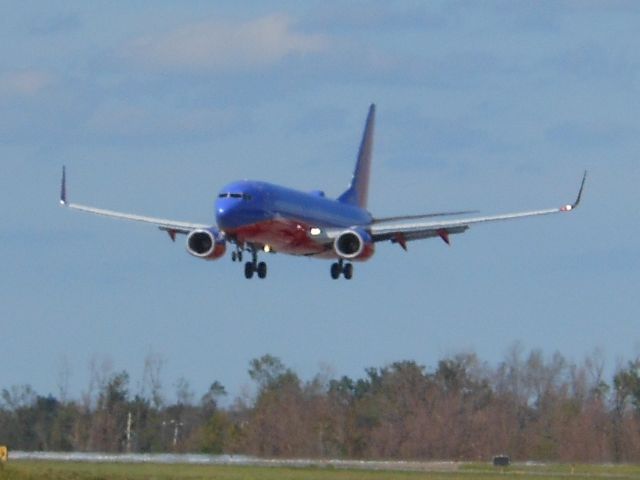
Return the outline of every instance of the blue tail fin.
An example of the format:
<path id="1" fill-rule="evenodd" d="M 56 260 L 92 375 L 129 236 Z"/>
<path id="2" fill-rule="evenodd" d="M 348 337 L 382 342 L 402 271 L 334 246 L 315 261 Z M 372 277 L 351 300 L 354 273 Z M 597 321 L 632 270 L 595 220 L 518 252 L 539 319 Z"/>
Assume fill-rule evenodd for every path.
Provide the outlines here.
<path id="1" fill-rule="evenodd" d="M 372 104 L 369 110 L 360 146 L 356 165 L 351 182 L 348 189 L 337 199 L 341 202 L 351 204 L 366 208 L 367 204 L 373 141 L 375 117 L 375 104 Z"/>

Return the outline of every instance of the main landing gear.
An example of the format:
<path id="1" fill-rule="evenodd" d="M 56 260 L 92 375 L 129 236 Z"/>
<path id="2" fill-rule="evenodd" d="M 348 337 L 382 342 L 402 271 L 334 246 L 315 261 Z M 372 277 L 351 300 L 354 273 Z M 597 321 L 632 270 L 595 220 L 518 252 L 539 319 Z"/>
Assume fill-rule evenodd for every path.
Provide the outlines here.
<path id="1" fill-rule="evenodd" d="M 254 273 L 257 273 L 258 277 L 262 279 L 266 278 L 267 272 L 267 266 L 265 262 L 251 262 L 249 261 L 245 263 L 245 278 L 250 279 L 252 278 Z"/>
<path id="2" fill-rule="evenodd" d="M 258 278 L 263 279 L 267 277 L 267 266 L 265 262 L 258 262 L 257 253 L 257 249 L 253 246 L 250 245 L 247 249 L 244 244 L 236 244 L 236 248 L 232 253 L 231 258 L 233 262 L 242 262 L 243 258 L 243 251 L 251 251 L 252 260 L 245 263 L 244 270 L 245 278 L 250 279 L 252 278 L 254 274 L 257 274 Z"/>
<path id="3" fill-rule="evenodd" d="M 339 261 L 332 264 L 330 269 L 332 279 L 338 279 L 342 273 L 345 279 L 351 280 L 353 273 L 353 265 L 350 263 L 344 263 L 343 259 L 340 259 Z"/>
<path id="4" fill-rule="evenodd" d="M 257 253 L 256 249 L 252 247 L 251 252 L 252 256 L 252 260 L 246 262 L 244 270 L 245 278 L 250 279 L 253 277 L 254 273 L 257 273 L 258 278 L 262 279 L 266 278 L 267 274 L 267 267 L 266 263 L 262 261 L 258 263 Z M 242 252 L 239 252 L 238 262 L 242 260 Z M 232 258 L 233 260 L 233 253 Z"/>

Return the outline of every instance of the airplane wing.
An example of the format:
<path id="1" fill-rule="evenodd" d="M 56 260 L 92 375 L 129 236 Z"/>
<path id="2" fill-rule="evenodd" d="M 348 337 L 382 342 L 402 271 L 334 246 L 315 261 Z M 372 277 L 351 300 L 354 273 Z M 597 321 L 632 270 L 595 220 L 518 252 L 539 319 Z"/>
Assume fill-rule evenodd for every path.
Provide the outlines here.
<path id="1" fill-rule="evenodd" d="M 193 230 L 210 228 L 211 225 L 197 223 L 185 222 L 120 212 L 77 204 L 69 202 L 67 198 L 66 177 L 66 167 L 63 168 L 60 197 L 60 204 L 64 207 L 97 215 L 123 220 L 135 221 L 154 225 L 163 230 L 168 232 L 173 240 L 177 233 L 183 234 L 187 234 Z"/>
<path id="2" fill-rule="evenodd" d="M 456 216 L 474 213 L 478 213 L 478 210 L 468 210 L 466 211 L 442 212 L 424 214 L 407 216 L 399 216 L 378 218 L 374 219 L 374 222 L 385 222 L 403 220 L 420 220 L 430 218 L 448 216 Z"/>
<path id="3" fill-rule="evenodd" d="M 449 243 L 449 235 L 462 233 L 469 229 L 471 225 L 483 223 L 560 213 L 573 211 L 579 205 L 587 175 L 585 171 L 577 198 L 574 203 L 557 208 L 510 213 L 497 215 L 472 217 L 464 219 L 434 221 L 412 217 L 398 217 L 390 219 L 374 220 L 370 227 L 370 232 L 374 241 L 390 240 L 401 245 L 406 250 L 406 241 L 435 237 L 440 237 L 444 242 Z"/>

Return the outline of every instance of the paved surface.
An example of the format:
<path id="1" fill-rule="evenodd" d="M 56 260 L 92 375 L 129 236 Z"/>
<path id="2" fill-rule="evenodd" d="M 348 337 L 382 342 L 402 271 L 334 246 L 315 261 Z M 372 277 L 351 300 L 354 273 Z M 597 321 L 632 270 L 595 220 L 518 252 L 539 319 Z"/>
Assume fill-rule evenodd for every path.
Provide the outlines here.
<path id="1" fill-rule="evenodd" d="M 292 467 L 325 467 L 349 469 L 410 471 L 456 471 L 460 463 L 454 462 L 385 461 L 332 460 L 320 459 L 267 459 L 238 455 L 167 454 L 120 454 L 98 453 L 68 452 L 33 452 L 11 451 L 10 459 L 86 462 L 142 463 L 179 464 L 240 465 L 255 466 Z"/>

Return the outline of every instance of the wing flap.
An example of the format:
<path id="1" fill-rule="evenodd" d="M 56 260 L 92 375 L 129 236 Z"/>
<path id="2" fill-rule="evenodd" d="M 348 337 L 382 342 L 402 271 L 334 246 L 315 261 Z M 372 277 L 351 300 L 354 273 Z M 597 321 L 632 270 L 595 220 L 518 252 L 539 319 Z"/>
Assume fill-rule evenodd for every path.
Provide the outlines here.
<path id="1" fill-rule="evenodd" d="M 399 243 L 402 241 L 409 241 L 425 239 L 429 238 L 442 237 L 443 233 L 450 235 L 464 233 L 469 227 L 456 227 L 454 228 L 432 230 L 428 230 L 416 232 L 398 232 L 391 234 L 389 234 L 385 237 L 376 236 L 376 241 L 387 240 L 391 240 L 392 243 Z"/>
<path id="2" fill-rule="evenodd" d="M 465 211 L 441 212 L 430 213 L 426 214 L 412 215 L 399 216 L 378 218 L 374 219 L 373 224 L 381 224 L 385 222 L 390 222 L 404 220 L 415 220 L 431 218 L 439 217 L 452 216 L 456 216 L 475 213 L 479 212 L 476 210 L 469 210 Z"/>

